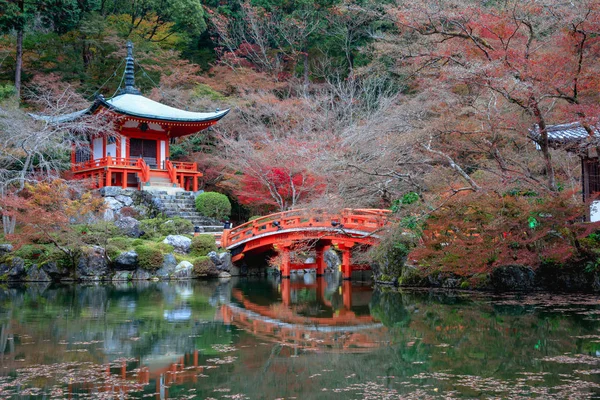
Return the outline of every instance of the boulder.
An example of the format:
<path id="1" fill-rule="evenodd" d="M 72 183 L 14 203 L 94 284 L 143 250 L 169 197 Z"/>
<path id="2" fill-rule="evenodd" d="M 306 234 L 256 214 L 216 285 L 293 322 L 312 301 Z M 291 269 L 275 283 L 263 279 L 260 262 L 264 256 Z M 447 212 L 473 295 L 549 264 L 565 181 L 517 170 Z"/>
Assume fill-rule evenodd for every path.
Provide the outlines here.
<path id="1" fill-rule="evenodd" d="M 233 268 L 233 264 L 231 258 L 231 253 L 227 252 L 224 252 L 219 254 L 219 258 L 221 263 L 219 268 L 217 268 L 223 271 L 231 272 Z"/>
<path id="2" fill-rule="evenodd" d="M 133 200 L 131 197 L 123 195 L 118 195 L 114 198 L 125 206 L 130 206 L 133 204 Z"/>
<path id="3" fill-rule="evenodd" d="M 0 244 L 0 256 L 6 255 L 7 254 L 13 251 L 13 247 L 12 244 L 6 243 L 4 244 Z"/>
<path id="4" fill-rule="evenodd" d="M 134 280 L 147 280 L 151 279 L 152 275 L 147 271 L 142 269 L 136 269 L 132 276 L 133 281 Z"/>
<path id="5" fill-rule="evenodd" d="M 217 253 L 214 250 L 207 255 L 210 259 L 218 271 L 224 271 L 229 272 L 232 270 L 233 266 L 231 259 L 231 254 L 228 252 Z"/>
<path id="6" fill-rule="evenodd" d="M 104 248 L 97 246 L 93 246 L 87 250 L 85 255 L 80 258 L 77 268 L 77 274 L 78 278 L 88 280 L 97 280 L 107 275 L 109 270 Z"/>
<path id="7" fill-rule="evenodd" d="M 218 267 L 221 265 L 221 261 L 219 256 L 217 252 L 216 251 L 212 251 L 207 254 L 207 255 L 216 267 Z"/>
<path id="8" fill-rule="evenodd" d="M 24 261 L 18 257 L 14 257 L 9 262 L 0 264 L 0 276 L 9 281 L 23 281 L 26 275 L 27 271 L 26 272 Z"/>
<path id="9" fill-rule="evenodd" d="M 442 283 L 442 288 L 453 289 L 461 288 L 460 287 L 462 281 L 460 278 L 456 277 L 447 277 Z"/>
<path id="10" fill-rule="evenodd" d="M 232 275 L 227 272 L 223 271 L 219 273 L 218 276 L 219 279 L 227 279 L 231 278 Z"/>
<path id="11" fill-rule="evenodd" d="M 174 250 L 180 253 L 188 253 L 190 249 L 191 243 L 191 239 L 185 236 L 179 235 L 169 235 L 164 239 L 163 243 L 169 244 L 169 245 L 173 246 Z"/>
<path id="12" fill-rule="evenodd" d="M 112 275 L 111 279 L 113 282 L 120 281 L 128 281 L 132 279 L 132 276 L 131 271 L 114 271 L 116 272 Z"/>
<path id="13" fill-rule="evenodd" d="M 113 210 L 109 208 L 106 208 L 103 214 L 103 220 L 106 221 L 114 221 L 115 219 L 115 214 Z"/>
<path id="14" fill-rule="evenodd" d="M 34 282 L 50 282 L 52 281 L 51 277 L 47 274 L 43 268 L 38 266 L 39 265 L 35 264 L 28 269 L 27 274 L 25 277 L 26 282 L 27 281 Z"/>
<path id="15" fill-rule="evenodd" d="M 142 231 L 140 227 L 141 223 L 134 218 L 130 217 L 121 217 L 115 222 L 115 226 L 121 230 L 125 236 L 134 238 L 138 238 L 142 235 Z"/>
<path id="16" fill-rule="evenodd" d="M 335 251 L 330 249 L 324 252 L 324 260 L 327 266 L 327 269 L 336 271 L 341 263 L 341 261 L 338 255 Z"/>
<path id="17" fill-rule="evenodd" d="M 176 267 L 174 272 L 171 276 L 172 279 L 190 279 L 192 278 L 193 266 L 194 265 L 187 261 L 181 261 Z"/>
<path id="18" fill-rule="evenodd" d="M 108 208 L 113 209 L 111 210 L 116 211 L 120 209 L 124 206 L 124 204 L 112 197 L 106 197 L 104 200 Z"/>
<path id="19" fill-rule="evenodd" d="M 138 265 L 138 254 L 134 251 L 128 251 L 120 254 L 114 261 L 114 265 L 116 269 L 125 270 L 131 271 L 136 269 Z"/>
<path id="20" fill-rule="evenodd" d="M 493 270 L 490 276 L 490 283 L 493 289 L 499 291 L 519 291 L 530 290 L 535 288 L 536 275 L 532 268 L 521 265 L 510 265 L 497 268 Z"/>
<path id="21" fill-rule="evenodd" d="M 176 268 L 178 264 L 173 254 L 165 254 L 162 267 L 156 271 L 156 276 L 162 279 L 168 279 L 174 273 Z"/>
<path id="22" fill-rule="evenodd" d="M 60 279 L 65 278 L 69 275 L 68 269 L 63 267 L 59 267 L 56 262 L 47 262 L 41 266 L 44 271 L 51 279 L 55 281 L 59 281 Z"/>
<path id="23" fill-rule="evenodd" d="M 121 194 L 123 190 L 119 187 L 113 186 L 108 186 L 101 188 L 99 191 L 101 196 L 107 197 L 110 196 L 117 196 Z"/>

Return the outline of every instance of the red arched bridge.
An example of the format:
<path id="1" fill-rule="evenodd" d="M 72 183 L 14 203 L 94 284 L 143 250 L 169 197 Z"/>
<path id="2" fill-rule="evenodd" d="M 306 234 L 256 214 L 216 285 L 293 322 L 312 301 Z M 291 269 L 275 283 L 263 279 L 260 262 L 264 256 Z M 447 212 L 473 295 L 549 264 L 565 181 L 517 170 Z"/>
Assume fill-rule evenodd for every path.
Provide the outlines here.
<path id="1" fill-rule="evenodd" d="M 333 246 L 342 252 L 342 273 L 344 279 L 350 279 L 353 270 L 369 269 L 369 266 L 351 265 L 351 248 L 361 246 L 372 246 L 379 243 L 381 231 L 389 221 L 390 211 L 378 209 L 345 209 L 337 213 L 332 213 L 319 210 L 300 209 L 264 216 L 234 228 L 224 230 L 221 240 L 221 246 L 231 251 L 233 262 L 239 261 L 247 255 L 264 253 L 274 249 L 278 251 L 282 257 L 280 269 L 282 277 L 290 277 L 290 270 L 316 268 L 318 275 L 323 275 L 325 267 L 323 254 L 327 247 Z M 310 264 L 302 263 L 292 263 L 290 253 L 296 248 L 307 244 L 315 250 L 315 262 Z"/>

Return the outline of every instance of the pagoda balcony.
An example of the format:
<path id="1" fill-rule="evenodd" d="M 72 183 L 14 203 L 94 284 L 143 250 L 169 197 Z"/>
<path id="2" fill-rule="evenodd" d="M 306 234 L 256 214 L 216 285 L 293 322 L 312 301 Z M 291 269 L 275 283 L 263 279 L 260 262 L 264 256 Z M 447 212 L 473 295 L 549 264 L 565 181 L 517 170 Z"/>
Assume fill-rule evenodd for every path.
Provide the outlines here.
<path id="1" fill-rule="evenodd" d="M 143 158 L 124 158 L 108 156 L 103 158 L 72 164 L 71 171 L 75 179 L 89 179 L 92 187 L 97 188 L 108 186 L 118 186 L 124 188 L 132 188 L 141 189 L 152 186 L 161 186 L 178 187 L 190 191 L 198 191 L 198 180 L 203 174 L 198 171 L 197 163 L 186 162 L 164 161 L 162 166 L 157 166 L 150 160 Z"/>

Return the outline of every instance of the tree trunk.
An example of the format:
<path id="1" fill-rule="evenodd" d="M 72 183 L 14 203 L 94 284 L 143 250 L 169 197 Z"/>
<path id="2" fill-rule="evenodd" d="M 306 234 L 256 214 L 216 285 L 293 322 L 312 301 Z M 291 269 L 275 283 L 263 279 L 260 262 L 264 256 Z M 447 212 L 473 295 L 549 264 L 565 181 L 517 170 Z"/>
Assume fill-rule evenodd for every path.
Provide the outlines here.
<path id="1" fill-rule="evenodd" d="M 303 69 L 304 87 L 305 93 L 307 90 L 310 82 L 309 81 L 309 63 L 308 50 L 304 48 L 303 53 Z"/>
<path id="2" fill-rule="evenodd" d="M 10 216 L 4 215 L 3 214 L 2 219 L 4 234 L 7 235 L 14 234 L 16 223 L 16 217 L 11 218 Z"/>
<path id="3" fill-rule="evenodd" d="M 534 98 L 530 98 L 530 105 L 538 126 L 540 133 L 541 143 L 539 143 L 545 162 L 546 166 L 546 170 L 548 182 L 548 186 L 551 191 L 557 191 L 557 188 L 555 179 L 555 175 L 550 153 L 549 148 L 548 134 L 546 124 L 541 112 L 539 109 L 537 101 L 536 102 Z"/>
<path id="4" fill-rule="evenodd" d="M 21 91 L 21 76 L 22 72 L 23 44 L 23 27 L 17 30 L 16 56 L 15 79 L 15 86 L 17 98 L 20 99 Z"/>

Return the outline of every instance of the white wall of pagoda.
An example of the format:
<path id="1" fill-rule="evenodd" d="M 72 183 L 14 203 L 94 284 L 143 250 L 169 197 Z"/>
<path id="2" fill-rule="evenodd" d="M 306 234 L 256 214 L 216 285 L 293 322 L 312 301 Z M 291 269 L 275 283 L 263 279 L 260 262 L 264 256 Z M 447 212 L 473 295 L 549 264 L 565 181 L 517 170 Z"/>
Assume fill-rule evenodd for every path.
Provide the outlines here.
<path id="1" fill-rule="evenodd" d="M 116 157 L 117 157 L 117 147 L 116 142 L 112 142 L 114 143 L 107 144 L 106 147 L 106 156 L 111 155 L 109 156 Z"/>
<path id="2" fill-rule="evenodd" d="M 126 157 L 127 159 L 127 137 L 120 135 L 120 147 L 121 153 L 120 157 L 125 159 Z"/>
<path id="3" fill-rule="evenodd" d="M 166 156 L 166 141 L 162 140 L 160 142 L 160 156 L 159 165 L 163 168 L 164 168 Z"/>
<path id="4" fill-rule="evenodd" d="M 104 138 L 102 137 L 98 137 L 93 139 L 92 143 L 93 159 L 96 160 L 100 159 L 104 157 Z"/>

